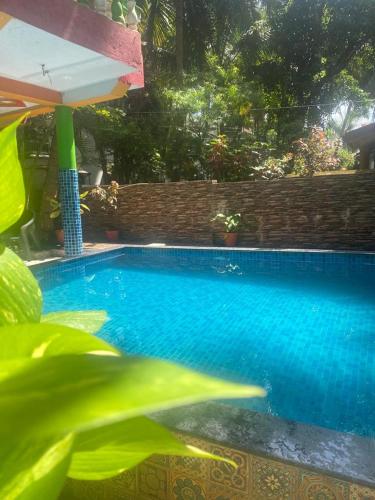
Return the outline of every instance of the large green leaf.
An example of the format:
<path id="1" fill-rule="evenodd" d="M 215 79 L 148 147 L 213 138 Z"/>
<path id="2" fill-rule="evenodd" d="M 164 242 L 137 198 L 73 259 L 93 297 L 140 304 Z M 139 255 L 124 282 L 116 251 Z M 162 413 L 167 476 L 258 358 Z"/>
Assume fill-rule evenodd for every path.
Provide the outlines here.
<path id="1" fill-rule="evenodd" d="M 139 417 L 84 432 L 78 435 L 74 444 L 74 450 L 68 476 L 76 479 L 87 480 L 97 480 L 111 477 L 135 466 L 147 458 L 154 454 L 191 456 L 201 458 L 222 459 L 200 449 L 187 445 L 180 441 L 169 431 L 146 417 Z"/>
<path id="2" fill-rule="evenodd" d="M 104 311 L 71 311 L 67 312 L 55 312 L 44 315 L 40 319 L 44 323 L 64 325 L 70 327 L 83 330 L 90 333 L 95 333 L 100 330 L 100 329 L 107 320 L 107 313 Z"/>
<path id="3" fill-rule="evenodd" d="M 25 439 L 15 431 L 9 439 L 1 441 L 0 452 L 0 498 L 10 500 L 28 500 L 45 499 L 52 500 L 57 498 L 62 487 L 70 464 L 70 456 L 73 439 L 71 435 L 67 436 L 62 439 L 51 438 L 37 441 Z"/>
<path id="4" fill-rule="evenodd" d="M 8 361 L 1 361 L 0 364 L 0 382 L 5 378 L 11 376 L 9 375 L 14 375 L 19 369 L 20 371 L 25 368 L 25 363 L 27 363 L 28 359 L 26 358 L 18 358 L 20 359 L 15 359 Z"/>
<path id="5" fill-rule="evenodd" d="M 23 212 L 25 204 L 25 193 L 21 166 L 19 162 L 18 155 L 16 132 L 18 126 L 24 117 L 18 120 L 7 127 L 0 131 L 0 228 L 1 233 L 18 221 Z"/>
<path id="6" fill-rule="evenodd" d="M 88 333 L 61 325 L 36 323 L 2 327 L 0 329 L 0 363 L 23 358 L 38 358 L 48 356 L 55 356 L 63 354 L 70 354 L 93 353 L 98 352 L 119 353 L 114 347 L 102 340 Z"/>
<path id="7" fill-rule="evenodd" d="M 0 384 L 0 442 L 13 433 L 15 429 L 20 429 L 35 436 L 62 434 L 86 430 L 171 407 L 189 404 L 209 399 L 261 396 L 265 393 L 260 387 L 244 386 L 226 382 L 193 372 L 185 368 L 158 360 L 141 358 L 91 355 L 81 355 L 77 354 L 30 360 L 14 374 L 2 380 Z"/>
<path id="8" fill-rule="evenodd" d="M 38 322 L 41 316 L 42 304 L 42 295 L 38 283 L 32 274 L 19 257 L 9 249 L 5 248 L 0 255 L 0 326 L 10 324 L 33 322 Z"/>

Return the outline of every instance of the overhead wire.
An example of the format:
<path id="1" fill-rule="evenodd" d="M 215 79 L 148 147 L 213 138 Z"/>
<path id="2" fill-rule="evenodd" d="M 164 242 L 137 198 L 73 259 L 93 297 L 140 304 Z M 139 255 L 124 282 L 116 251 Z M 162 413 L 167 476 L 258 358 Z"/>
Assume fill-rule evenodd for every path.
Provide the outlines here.
<path id="1" fill-rule="evenodd" d="M 332 102 L 330 103 L 320 103 L 300 105 L 281 106 L 257 107 L 253 108 L 251 107 L 246 111 L 250 113 L 257 111 L 273 111 L 291 109 L 304 109 L 325 107 L 329 107 L 334 106 L 338 107 L 340 105 L 336 102 Z M 169 111 L 126 111 L 126 114 L 185 114 L 189 111 L 183 110 L 173 110 Z M 364 102 L 359 100 L 352 101 L 345 101 L 355 104 L 364 104 Z M 375 98 L 371 99 L 367 99 L 367 103 L 375 103 Z M 193 112 L 191 110 L 190 113 L 199 113 L 199 111 Z"/>

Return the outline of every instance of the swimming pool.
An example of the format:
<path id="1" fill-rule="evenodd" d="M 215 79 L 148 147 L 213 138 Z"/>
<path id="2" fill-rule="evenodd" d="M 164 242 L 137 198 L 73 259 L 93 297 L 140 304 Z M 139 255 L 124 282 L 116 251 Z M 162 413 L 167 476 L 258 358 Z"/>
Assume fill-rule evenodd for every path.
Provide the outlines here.
<path id="1" fill-rule="evenodd" d="M 100 335 L 126 352 L 169 359 L 211 374 L 237 381 L 259 384 L 268 390 L 267 399 L 232 402 L 250 409 L 301 422 L 371 437 L 375 436 L 375 255 L 366 254 L 307 252 L 239 251 L 181 249 L 129 248 L 35 270 L 44 292 L 44 312 L 68 309 L 106 309 L 110 318 Z"/>

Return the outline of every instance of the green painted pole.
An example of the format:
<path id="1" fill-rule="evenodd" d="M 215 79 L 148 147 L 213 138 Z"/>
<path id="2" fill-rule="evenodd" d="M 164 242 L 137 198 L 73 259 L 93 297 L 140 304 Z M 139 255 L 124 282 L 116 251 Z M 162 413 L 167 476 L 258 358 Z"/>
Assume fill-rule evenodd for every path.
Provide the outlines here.
<path id="1" fill-rule="evenodd" d="M 57 147 L 59 163 L 59 169 L 76 169 L 76 155 L 75 150 L 74 127 L 73 122 L 72 109 L 66 106 L 56 106 L 56 120 L 57 142 Z"/>
<path id="2" fill-rule="evenodd" d="M 66 256 L 76 256 L 82 254 L 83 245 L 82 240 L 82 230 L 80 210 L 80 199 L 78 177 L 76 161 L 74 131 L 73 118 L 72 109 L 66 106 L 56 106 L 56 120 L 57 148 L 59 168 L 59 195 L 61 206 L 61 211 L 64 233 L 64 247 Z"/>

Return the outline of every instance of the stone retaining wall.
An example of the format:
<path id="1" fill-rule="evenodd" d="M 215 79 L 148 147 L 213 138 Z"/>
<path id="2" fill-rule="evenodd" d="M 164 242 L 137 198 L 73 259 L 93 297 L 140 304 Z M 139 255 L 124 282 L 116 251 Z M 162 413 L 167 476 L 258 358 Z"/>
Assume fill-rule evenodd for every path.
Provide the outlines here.
<path id="1" fill-rule="evenodd" d="M 124 241 L 134 243 L 158 243 L 197 245 L 210 245 L 220 242 L 220 228 L 209 222 L 217 212 L 223 211 L 229 213 L 240 212 L 247 223 L 240 236 L 239 246 L 254 247 L 348 249 L 375 250 L 375 173 L 369 172 L 360 173 L 318 176 L 311 178 L 288 178 L 272 181 L 217 183 L 208 181 L 156 184 L 138 184 L 121 187 L 117 223 Z M 87 237 L 98 237 L 106 226 L 106 216 L 94 208 L 85 221 Z"/>

